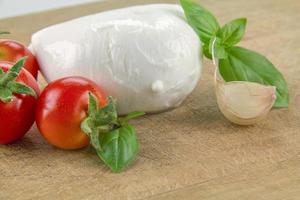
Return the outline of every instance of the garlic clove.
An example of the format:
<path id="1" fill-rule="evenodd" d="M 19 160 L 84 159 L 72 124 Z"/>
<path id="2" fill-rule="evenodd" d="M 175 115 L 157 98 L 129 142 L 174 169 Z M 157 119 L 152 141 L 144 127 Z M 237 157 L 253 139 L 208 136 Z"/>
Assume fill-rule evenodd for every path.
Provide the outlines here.
<path id="1" fill-rule="evenodd" d="M 268 113 L 271 109 L 276 99 L 276 87 L 272 86 L 267 86 L 253 82 L 239 81 L 225 82 L 217 70 L 215 77 L 215 87 L 218 105 L 220 110 L 227 119 L 234 123 L 241 125 L 250 125 L 258 122 L 262 120 Z"/>

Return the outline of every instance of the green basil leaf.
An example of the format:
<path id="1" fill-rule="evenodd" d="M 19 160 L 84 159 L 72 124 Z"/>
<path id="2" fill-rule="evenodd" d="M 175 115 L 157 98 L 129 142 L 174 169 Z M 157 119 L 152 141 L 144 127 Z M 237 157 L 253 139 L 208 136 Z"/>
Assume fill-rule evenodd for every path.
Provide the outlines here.
<path id="1" fill-rule="evenodd" d="M 219 59 L 222 59 L 227 58 L 227 53 L 224 46 L 221 43 L 221 39 L 220 39 L 216 37 L 215 37 L 210 40 L 209 48 L 209 52 L 211 56 L 214 52 L 214 56 Z"/>
<path id="2" fill-rule="evenodd" d="M 224 59 L 228 57 L 226 56 L 228 56 L 226 51 L 225 48 L 226 47 L 220 46 L 216 46 L 215 51 L 215 56 L 219 59 Z"/>
<path id="3" fill-rule="evenodd" d="M 212 56 L 210 52 L 210 43 L 206 44 L 204 44 L 203 47 L 203 53 L 205 57 L 211 60 L 212 60 Z"/>
<path id="4" fill-rule="evenodd" d="M 219 61 L 219 66 L 220 72 L 225 81 L 247 81 L 260 83 L 260 84 L 276 86 L 276 94 L 277 98 L 274 107 L 288 107 L 289 101 L 289 96 L 287 84 L 283 76 L 274 66 L 268 59 L 261 55 L 253 51 L 240 47 L 231 47 L 226 49 L 228 54 L 228 58 Z"/>
<path id="5" fill-rule="evenodd" d="M 137 139 L 134 128 L 130 124 L 125 126 L 121 127 L 110 132 L 105 133 L 100 135 L 100 140 L 102 151 L 97 151 L 98 156 L 102 159 L 105 164 L 114 172 L 119 172 L 126 168 L 135 158 L 138 152 L 139 147 Z"/>
<path id="6" fill-rule="evenodd" d="M 216 35 L 220 28 L 220 26 L 216 18 L 207 10 L 196 3 L 190 0 L 180 0 L 181 5 L 184 10 L 188 23 L 192 26 L 200 38 L 203 43 L 209 43 L 210 39 Z"/>
<path id="7" fill-rule="evenodd" d="M 218 35 L 221 39 L 223 44 L 228 47 L 228 46 L 232 46 L 236 44 L 241 41 L 242 37 L 244 36 L 247 20 L 246 18 L 239 18 L 241 19 L 236 19 L 224 25 L 220 30 L 218 34 Z"/>

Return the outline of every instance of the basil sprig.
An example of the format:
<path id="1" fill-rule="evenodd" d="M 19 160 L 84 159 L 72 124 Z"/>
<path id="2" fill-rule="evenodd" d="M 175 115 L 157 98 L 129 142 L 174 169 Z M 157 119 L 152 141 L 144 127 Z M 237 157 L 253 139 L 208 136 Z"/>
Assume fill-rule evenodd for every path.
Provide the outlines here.
<path id="1" fill-rule="evenodd" d="M 216 35 L 220 28 L 220 26 L 217 20 L 214 15 L 212 15 L 209 11 L 195 3 L 191 1 L 185 0 L 180 0 L 180 2 L 185 12 L 186 17 L 188 21 L 200 37 L 203 43 L 209 43 L 210 39 Z"/>
<path id="2" fill-rule="evenodd" d="M 101 108 L 98 108 L 97 103 L 97 99 L 93 94 L 89 93 L 89 102 L 88 115 L 85 119 L 81 124 L 82 131 L 86 133 L 90 138 L 90 142 L 96 151 L 101 160 L 114 172 L 119 172 L 126 168 L 135 158 L 139 150 L 139 146 L 134 127 L 128 123 L 129 120 L 140 116 L 146 114 L 143 112 L 135 112 L 129 113 L 126 117 L 119 118 L 117 114 L 116 103 L 112 97 L 109 97 L 107 105 Z"/>
<path id="3" fill-rule="evenodd" d="M 229 47 L 234 45 L 241 41 L 244 35 L 246 27 L 247 19 L 245 18 L 240 18 L 231 21 L 223 26 L 219 31 L 217 35 L 221 40 L 224 47 Z"/>
<path id="4" fill-rule="evenodd" d="M 100 145 L 102 146 L 102 150 L 97 152 L 98 155 L 110 169 L 114 172 L 118 172 L 127 167 L 135 158 L 137 154 L 139 149 L 139 145 L 137 139 L 134 127 L 131 125 L 127 124 L 118 128 L 106 133 L 100 135 Z"/>
<path id="5" fill-rule="evenodd" d="M 212 50 L 214 50 L 214 56 L 219 59 L 219 65 L 220 73 L 225 81 L 243 81 L 256 82 L 261 84 L 275 86 L 276 88 L 276 101 L 273 107 L 288 107 L 289 101 L 289 94 L 287 84 L 283 76 L 266 57 L 256 52 L 240 47 L 235 46 L 243 37 L 245 32 L 247 20 L 245 18 L 241 18 L 233 20 L 221 27 L 214 16 L 211 13 L 201 6 L 190 0 L 180 0 L 181 5 L 184 10 L 187 21 L 191 25 L 202 41 L 203 53 L 207 58 L 212 59 Z"/>

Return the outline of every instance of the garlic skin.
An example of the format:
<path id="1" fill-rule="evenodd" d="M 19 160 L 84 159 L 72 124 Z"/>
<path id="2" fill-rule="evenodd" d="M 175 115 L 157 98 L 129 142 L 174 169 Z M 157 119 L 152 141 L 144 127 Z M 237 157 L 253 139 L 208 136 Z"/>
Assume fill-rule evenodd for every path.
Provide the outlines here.
<path id="1" fill-rule="evenodd" d="M 218 105 L 220 110 L 227 119 L 236 124 L 241 125 L 251 125 L 261 121 L 268 114 L 276 100 L 276 87 L 272 86 L 267 86 L 253 82 L 239 81 L 225 82 L 217 69 L 215 77 L 215 87 Z"/>

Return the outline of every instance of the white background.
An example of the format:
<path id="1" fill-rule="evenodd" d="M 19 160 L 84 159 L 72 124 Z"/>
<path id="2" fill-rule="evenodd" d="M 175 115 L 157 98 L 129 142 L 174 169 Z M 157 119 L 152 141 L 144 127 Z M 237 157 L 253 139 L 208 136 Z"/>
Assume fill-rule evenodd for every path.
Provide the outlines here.
<path id="1" fill-rule="evenodd" d="M 69 6 L 81 4 L 98 1 L 104 1 L 102 0 L 0 0 L 0 18 L 4 18 L 9 17 L 21 15 L 30 13 L 37 12 L 64 7 Z"/>

